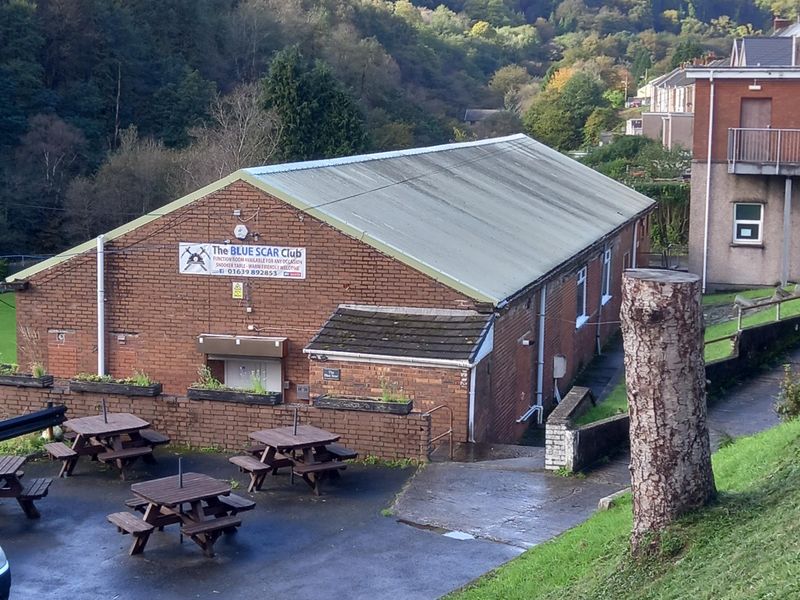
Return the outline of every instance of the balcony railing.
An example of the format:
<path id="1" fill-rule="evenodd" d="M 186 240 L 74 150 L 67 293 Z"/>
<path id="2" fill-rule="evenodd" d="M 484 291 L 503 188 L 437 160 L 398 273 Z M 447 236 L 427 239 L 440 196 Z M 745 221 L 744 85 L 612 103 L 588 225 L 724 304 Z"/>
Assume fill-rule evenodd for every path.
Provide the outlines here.
<path id="1" fill-rule="evenodd" d="M 800 175 L 800 129 L 740 128 L 730 128 L 728 136 L 728 173 L 745 174 L 778 175 Z"/>

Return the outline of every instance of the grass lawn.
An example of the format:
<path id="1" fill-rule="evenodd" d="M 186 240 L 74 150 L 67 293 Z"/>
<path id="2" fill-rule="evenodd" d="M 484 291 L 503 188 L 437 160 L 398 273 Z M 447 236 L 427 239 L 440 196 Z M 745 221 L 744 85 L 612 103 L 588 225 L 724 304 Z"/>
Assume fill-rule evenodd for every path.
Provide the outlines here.
<path id="1" fill-rule="evenodd" d="M 624 380 L 621 381 L 603 401 L 594 406 L 574 421 L 578 425 L 582 425 L 590 423 L 622 413 L 626 413 L 628 409 L 627 400 L 627 394 Z"/>
<path id="2" fill-rule="evenodd" d="M 713 306 L 733 303 L 736 296 L 738 295 L 751 300 L 761 298 L 768 298 L 772 296 L 775 288 L 771 287 L 769 288 L 759 288 L 747 290 L 743 290 L 724 292 L 711 294 L 707 294 L 702 297 L 702 306 Z M 785 289 L 790 290 L 790 286 Z"/>
<path id="3" fill-rule="evenodd" d="M 0 362 L 9 363 L 16 363 L 16 320 L 15 309 L 11 307 L 15 306 L 15 297 L 13 293 L 0 294 Z"/>
<path id="4" fill-rule="evenodd" d="M 800 532 L 800 419 L 736 442 L 714 454 L 713 461 L 716 482 L 720 494 L 718 503 L 680 519 L 662 538 L 661 556 L 643 563 L 632 562 L 628 555 L 628 542 L 631 525 L 631 503 L 629 497 L 610 511 L 597 513 L 581 525 L 544 544 L 531 549 L 516 559 L 480 579 L 466 589 L 448 596 L 451 600 L 508 599 L 576 599 L 641 600 L 684 599 L 747 600 L 755 598 L 787 599 L 800 598 L 800 552 L 797 542 Z"/>

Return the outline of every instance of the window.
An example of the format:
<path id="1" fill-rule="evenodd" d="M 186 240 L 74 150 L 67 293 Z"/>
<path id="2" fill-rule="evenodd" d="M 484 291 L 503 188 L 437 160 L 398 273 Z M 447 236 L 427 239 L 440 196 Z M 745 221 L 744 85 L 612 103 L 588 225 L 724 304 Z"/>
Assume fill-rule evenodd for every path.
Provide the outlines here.
<path id="1" fill-rule="evenodd" d="M 734 224 L 733 239 L 734 243 L 743 244 L 760 244 L 762 240 L 763 210 L 763 205 L 755 203 L 738 203 L 734 205 Z"/>
<path id="2" fill-rule="evenodd" d="M 576 321 L 576 328 L 580 328 L 588 319 L 586 312 L 586 289 L 587 267 L 583 267 L 578 271 L 577 278 L 577 298 Z"/>
<path id="3" fill-rule="evenodd" d="M 611 278 L 612 254 L 611 249 L 606 249 L 603 254 L 603 265 L 601 291 L 601 300 L 602 304 L 606 304 L 611 298 Z"/>

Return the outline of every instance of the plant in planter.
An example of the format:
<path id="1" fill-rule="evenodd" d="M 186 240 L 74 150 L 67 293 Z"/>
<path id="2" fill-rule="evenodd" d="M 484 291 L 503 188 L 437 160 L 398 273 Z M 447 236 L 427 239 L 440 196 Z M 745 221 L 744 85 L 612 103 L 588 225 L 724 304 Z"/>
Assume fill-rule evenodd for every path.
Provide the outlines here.
<path id="1" fill-rule="evenodd" d="M 109 375 L 101 375 L 86 373 L 79 373 L 70 380 L 70 391 L 89 392 L 135 396 L 158 396 L 162 390 L 162 385 L 154 381 L 145 373 L 137 370 L 131 377 L 123 379 L 117 379 Z"/>
<path id="2" fill-rule="evenodd" d="M 198 380 L 187 391 L 187 395 L 190 399 L 199 400 L 212 400 L 253 404 L 274 405 L 282 403 L 282 394 L 278 392 L 273 392 L 266 390 L 258 373 L 253 373 L 251 380 L 251 389 L 241 389 L 227 387 L 214 377 L 208 367 L 204 365 L 198 369 Z"/>
<path id="3" fill-rule="evenodd" d="M 377 398 L 348 396 L 332 396 L 324 395 L 314 398 L 313 405 L 320 408 L 331 408 L 335 409 L 380 412 L 405 415 L 410 413 L 413 408 L 413 402 L 396 383 L 388 383 L 381 379 L 381 395 Z"/>
<path id="4" fill-rule="evenodd" d="M 40 362 L 35 362 L 30 365 L 30 373 L 20 372 L 17 364 L 0 364 L 0 385 L 11 385 L 21 387 L 51 387 L 53 384 L 53 376 L 47 374 L 44 365 Z"/>

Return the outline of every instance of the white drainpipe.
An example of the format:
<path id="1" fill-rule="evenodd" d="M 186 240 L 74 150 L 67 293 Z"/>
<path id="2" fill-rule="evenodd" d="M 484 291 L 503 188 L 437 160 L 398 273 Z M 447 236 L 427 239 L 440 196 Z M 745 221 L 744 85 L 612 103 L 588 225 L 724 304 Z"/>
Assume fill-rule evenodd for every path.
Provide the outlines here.
<path id="1" fill-rule="evenodd" d="M 98 375 L 105 375 L 105 309 L 104 304 L 105 300 L 104 285 L 104 237 L 102 234 L 97 237 L 97 357 L 98 355 L 97 372 Z"/>
<path id="2" fill-rule="evenodd" d="M 638 230 L 639 220 L 635 220 L 633 225 L 634 227 L 632 247 L 631 260 L 631 268 L 637 268 L 637 259 L 638 237 Z"/>
<path id="3" fill-rule="evenodd" d="M 707 155 L 707 171 L 704 222 L 703 253 L 702 280 L 702 293 L 706 293 L 707 281 L 708 257 L 709 218 L 710 210 L 711 181 L 712 146 L 713 140 L 714 96 L 715 98 L 714 71 L 710 70 L 710 89 L 709 112 Z"/>
<path id="4" fill-rule="evenodd" d="M 544 283 L 540 292 L 539 322 L 538 341 L 537 389 L 536 398 L 536 403 L 539 408 L 537 418 L 540 425 L 543 420 L 543 384 L 545 359 L 544 361 L 546 313 L 546 303 L 547 287 Z"/>
<path id="5" fill-rule="evenodd" d="M 788 176 L 785 181 L 784 215 L 783 216 L 783 245 L 782 268 L 782 275 L 781 282 L 782 286 L 786 286 L 789 279 L 790 263 L 791 241 L 791 223 L 792 201 L 792 179 Z"/>
<path id="6" fill-rule="evenodd" d="M 469 408 L 468 421 L 468 442 L 475 443 L 474 430 L 475 408 L 475 399 L 476 373 L 477 367 L 475 366 L 470 369 L 470 378 L 469 403 L 468 410 Z"/>

